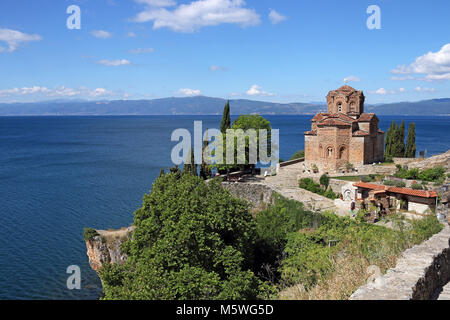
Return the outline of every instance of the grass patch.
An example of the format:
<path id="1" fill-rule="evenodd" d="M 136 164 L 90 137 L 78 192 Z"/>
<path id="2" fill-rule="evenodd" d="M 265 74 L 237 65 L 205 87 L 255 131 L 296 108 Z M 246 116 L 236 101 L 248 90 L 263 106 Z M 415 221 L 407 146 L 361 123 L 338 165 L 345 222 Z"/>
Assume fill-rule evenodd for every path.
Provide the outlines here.
<path id="1" fill-rule="evenodd" d="M 330 212 L 316 213 L 305 210 L 302 204 L 293 200 L 286 199 L 280 196 L 276 198 L 274 205 L 257 215 L 257 221 L 259 237 L 264 240 L 264 248 L 270 251 L 271 261 L 275 261 L 270 266 L 265 268 L 265 276 L 278 291 L 278 299 L 348 299 L 355 290 L 366 282 L 371 274 L 367 273 L 367 267 L 371 265 L 378 266 L 383 273 L 389 268 L 394 267 L 398 258 L 404 250 L 422 242 L 443 229 L 434 214 L 421 220 L 409 221 L 400 217 L 394 219 L 395 230 L 384 227 L 337 216 Z M 270 256 L 267 251 L 266 257 Z"/>

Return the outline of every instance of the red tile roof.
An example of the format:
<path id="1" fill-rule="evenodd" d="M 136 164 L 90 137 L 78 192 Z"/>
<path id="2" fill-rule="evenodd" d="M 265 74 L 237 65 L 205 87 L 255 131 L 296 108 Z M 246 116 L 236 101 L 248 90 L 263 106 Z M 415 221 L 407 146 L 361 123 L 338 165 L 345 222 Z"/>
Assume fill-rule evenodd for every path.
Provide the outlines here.
<path id="1" fill-rule="evenodd" d="M 385 190 L 385 186 L 380 185 L 376 184 L 367 183 L 363 182 L 359 182 L 352 184 L 356 187 L 368 189 L 375 190 Z"/>
<path id="2" fill-rule="evenodd" d="M 375 117 L 377 116 L 373 113 L 362 113 L 358 119 L 358 122 L 369 122 Z"/>
<path id="3" fill-rule="evenodd" d="M 389 187 L 387 190 L 390 192 L 420 197 L 427 198 L 433 198 L 438 196 L 438 194 L 434 191 L 416 190 L 407 188 L 393 187 Z"/>
<path id="4" fill-rule="evenodd" d="M 369 134 L 368 132 L 360 130 L 358 130 L 354 132 L 353 135 L 354 136 L 368 136 Z"/>
<path id="5" fill-rule="evenodd" d="M 317 135 L 317 131 L 315 130 L 310 130 L 312 131 L 307 131 L 303 133 L 306 135 Z"/>
<path id="6" fill-rule="evenodd" d="M 356 121 L 356 120 L 344 114 L 340 113 L 337 113 L 333 114 L 317 114 L 312 120 L 316 119 L 316 121 L 319 121 L 318 125 L 332 126 L 337 125 L 348 125 Z"/>
<path id="7" fill-rule="evenodd" d="M 319 121 L 323 119 L 325 117 L 329 115 L 330 114 L 324 113 L 319 113 L 317 114 L 313 117 L 311 121 Z"/>
<path id="8" fill-rule="evenodd" d="M 356 187 L 373 190 L 379 191 L 383 190 L 387 191 L 391 193 L 395 193 L 414 196 L 425 198 L 433 198 L 438 196 L 436 192 L 434 191 L 416 190 L 408 188 L 394 187 L 388 187 L 380 185 L 361 182 L 357 182 L 359 183 L 352 184 Z"/>
<path id="9" fill-rule="evenodd" d="M 318 125 L 329 126 L 334 126 L 339 125 L 346 126 L 350 126 L 350 123 L 347 122 L 340 119 L 331 118 L 327 118 L 327 119 L 321 121 Z"/>
<path id="10" fill-rule="evenodd" d="M 334 91 L 338 92 L 342 92 L 347 93 L 356 91 L 355 89 L 347 85 L 343 85 L 343 86 L 336 90 Z"/>

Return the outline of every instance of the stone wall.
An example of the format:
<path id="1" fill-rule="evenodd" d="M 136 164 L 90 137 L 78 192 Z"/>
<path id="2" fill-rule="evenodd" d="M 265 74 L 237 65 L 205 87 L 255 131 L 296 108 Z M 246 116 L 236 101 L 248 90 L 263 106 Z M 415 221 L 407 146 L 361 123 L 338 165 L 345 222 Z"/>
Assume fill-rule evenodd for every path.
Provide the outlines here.
<path id="1" fill-rule="evenodd" d="M 436 293 L 445 285 L 450 281 L 450 229 L 449 225 L 445 225 L 444 229 L 440 232 L 421 244 L 405 251 L 397 263 L 396 267 L 390 270 L 384 275 L 377 278 L 374 282 L 359 288 L 350 298 L 350 300 L 428 300 L 436 298 Z"/>
<path id="2" fill-rule="evenodd" d="M 254 210 L 264 210 L 268 204 L 274 204 L 274 195 L 275 191 L 267 185 L 259 183 L 226 182 L 222 182 L 222 186 L 227 190 L 234 196 L 247 201 L 252 204 Z"/>

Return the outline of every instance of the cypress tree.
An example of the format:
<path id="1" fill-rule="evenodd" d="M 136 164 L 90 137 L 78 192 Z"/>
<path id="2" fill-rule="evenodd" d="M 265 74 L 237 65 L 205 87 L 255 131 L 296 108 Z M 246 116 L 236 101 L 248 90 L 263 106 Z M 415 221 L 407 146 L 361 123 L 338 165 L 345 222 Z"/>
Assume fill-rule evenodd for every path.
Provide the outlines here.
<path id="1" fill-rule="evenodd" d="M 227 129 L 230 129 L 231 127 L 230 108 L 229 101 L 227 101 L 227 103 L 224 108 L 223 115 L 220 128 L 220 131 L 225 134 Z"/>
<path id="2" fill-rule="evenodd" d="M 211 170 L 205 158 L 205 151 L 208 146 L 208 128 L 206 131 L 206 141 L 203 141 L 202 155 L 202 163 L 200 167 L 200 177 L 204 179 L 205 180 L 209 179 L 211 176 Z"/>
<path id="3" fill-rule="evenodd" d="M 398 129 L 398 139 L 396 143 L 397 147 L 396 153 L 396 157 L 404 157 L 405 155 L 405 123 L 403 119 L 400 126 Z"/>
<path id="4" fill-rule="evenodd" d="M 195 163 L 194 151 L 191 149 L 189 153 L 189 155 L 185 162 L 183 170 L 183 173 L 192 175 L 197 176 L 197 166 Z"/>
<path id="5" fill-rule="evenodd" d="M 395 125 L 395 121 L 392 121 L 390 126 L 387 132 L 386 131 L 385 146 L 385 160 L 387 161 L 391 161 L 393 156 L 393 141 L 396 123 Z"/>
<path id="6" fill-rule="evenodd" d="M 416 154 L 415 132 L 415 123 L 410 123 L 408 131 L 408 135 L 407 140 L 405 155 L 406 158 L 415 158 Z"/>

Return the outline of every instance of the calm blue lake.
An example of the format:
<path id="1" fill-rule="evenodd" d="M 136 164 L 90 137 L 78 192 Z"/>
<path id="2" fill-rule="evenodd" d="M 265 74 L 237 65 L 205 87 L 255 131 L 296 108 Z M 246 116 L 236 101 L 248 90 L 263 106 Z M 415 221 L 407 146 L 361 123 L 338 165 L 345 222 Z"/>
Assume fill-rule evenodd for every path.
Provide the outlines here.
<path id="1" fill-rule="evenodd" d="M 0 117 L 0 299 L 97 299 L 101 291 L 101 284 L 95 272 L 90 269 L 82 235 L 83 227 L 87 226 L 101 229 L 118 228 L 132 224 L 134 211 L 141 205 L 143 193 L 148 193 L 161 168 L 171 167 L 170 152 L 175 143 L 169 141 L 172 131 L 179 128 L 193 129 L 193 120 L 202 120 L 204 128 L 219 128 L 221 116 L 125 116 L 120 117 Z M 427 150 L 429 155 L 445 152 L 450 148 L 450 117 L 410 117 L 380 116 L 382 130 L 387 130 L 391 121 L 405 119 L 407 126 L 410 121 L 416 122 L 417 150 Z M 309 130 L 311 116 L 267 116 L 274 128 L 280 129 L 280 158 L 287 159 L 304 145 L 303 132 Z M 66 287 L 66 268 L 71 265 L 79 265 L 82 272 L 82 289 L 70 291 Z"/>

